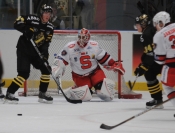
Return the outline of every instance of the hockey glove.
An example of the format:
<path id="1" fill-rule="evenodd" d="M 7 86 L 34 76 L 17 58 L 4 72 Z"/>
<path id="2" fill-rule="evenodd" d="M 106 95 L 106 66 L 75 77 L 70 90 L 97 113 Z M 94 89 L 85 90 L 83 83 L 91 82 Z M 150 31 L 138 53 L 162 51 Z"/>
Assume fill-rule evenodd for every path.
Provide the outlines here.
<path id="1" fill-rule="evenodd" d="M 115 72 L 119 71 L 123 76 L 125 72 L 125 69 L 123 67 L 121 62 L 116 62 L 111 66 L 105 66 L 103 67 L 110 71 L 111 70 L 113 70 Z"/>
<path id="2" fill-rule="evenodd" d="M 145 74 L 146 71 L 148 71 L 148 67 L 144 66 L 146 65 L 141 64 L 135 69 L 134 73 L 135 75 L 142 76 L 144 74 Z"/>
<path id="3" fill-rule="evenodd" d="M 44 64 L 45 62 L 47 64 L 46 68 L 47 67 L 50 73 L 52 70 L 51 66 L 49 64 L 48 60 L 48 56 L 44 55 L 42 55 L 44 57 L 42 57 Z"/>
<path id="4" fill-rule="evenodd" d="M 30 27 L 27 27 L 25 31 L 25 35 L 28 40 L 33 39 L 34 33 L 34 29 Z"/>

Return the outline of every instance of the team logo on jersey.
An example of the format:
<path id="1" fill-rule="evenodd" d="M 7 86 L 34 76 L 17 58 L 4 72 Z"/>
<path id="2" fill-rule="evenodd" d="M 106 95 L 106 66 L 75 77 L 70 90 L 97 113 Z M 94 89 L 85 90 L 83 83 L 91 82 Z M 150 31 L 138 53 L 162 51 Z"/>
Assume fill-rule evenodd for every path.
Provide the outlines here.
<path id="1" fill-rule="evenodd" d="M 61 53 L 62 57 L 63 56 L 67 55 L 66 49 L 65 51 L 64 49 Z"/>
<path id="2" fill-rule="evenodd" d="M 92 49 L 92 47 L 88 46 L 87 49 Z"/>
<path id="3" fill-rule="evenodd" d="M 90 42 L 91 45 L 97 45 L 97 43 L 95 42 Z"/>
<path id="4" fill-rule="evenodd" d="M 140 39 L 141 40 L 139 41 L 144 42 L 144 40 L 141 34 Z"/>
<path id="5" fill-rule="evenodd" d="M 93 53 L 92 55 L 92 59 L 95 59 L 95 55 Z"/>
<path id="6" fill-rule="evenodd" d="M 77 52 L 81 50 L 78 48 L 73 50 L 75 51 L 73 52 Z"/>
<path id="7" fill-rule="evenodd" d="M 76 45 L 75 44 L 71 44 L 67 47 L 72 48 Z"/>
<path id="8" fill-rule="evenodd" d="M 154 49 L 156 48 L 156 44 L 154 43 L 152 43 L 153 50 Z"/>
<path id="9" fill-rule="evenodd" d="M 77 57 L 74 57 L 74 61 L 77 62 L 78 58 L 77 60 Z"/>
<path id="10" fill-rule="evenodd" d="M 28 16 L 27 20 L 35 20 L 39 21 L 40 19 L 38 17 L 34 16 Z"/>

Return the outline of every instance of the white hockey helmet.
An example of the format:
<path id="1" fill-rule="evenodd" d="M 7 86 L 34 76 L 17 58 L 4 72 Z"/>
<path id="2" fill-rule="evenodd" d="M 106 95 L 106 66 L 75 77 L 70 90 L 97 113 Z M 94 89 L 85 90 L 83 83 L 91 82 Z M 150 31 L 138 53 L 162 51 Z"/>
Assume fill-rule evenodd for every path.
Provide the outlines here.
<path id="1" fill-rule="evenodd" d="M 162 29 L 165 25 L 166 24 L 170 22 L 170 17 L 169 13 L 165 12 L 166 11 L 162 11 L 160 12 L 159 12 L 155 15 L 153 19 L 153 23 L 154 27 L 157 27 L 155 26 L 161 22 L 163 23 L 163 25 Z"/>
<path id="2" fill-rule="evenodd" d="M 81 47 L 85 47 L 88 42 L 90 39 L 90 34 L 89 30 L 88 30 L 84 28 L 83 27 L 80 31 L 79 29 L 78 36 L 78 43 Z"/>

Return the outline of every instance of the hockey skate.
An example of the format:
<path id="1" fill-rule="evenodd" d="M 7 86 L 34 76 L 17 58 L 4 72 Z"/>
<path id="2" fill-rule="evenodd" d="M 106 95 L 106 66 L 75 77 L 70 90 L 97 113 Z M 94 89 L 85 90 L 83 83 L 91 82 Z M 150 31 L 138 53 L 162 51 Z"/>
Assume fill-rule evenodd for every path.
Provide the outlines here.
<path id="1" fill-rule="evenodd" d="M 159 104 L 163 102 L 162 100 L 153 100 L 146 103 L 146 108 L 149 109 L 154 106 Z M 164 108 L 163 105 L 161 105 L 155 108 L 159 109 L 163 109 Z"/>
<path id="2" fill-rule="evenodd" d="M 53 98 L 49 95 L 45 93 L 41 92 L 39 92 L 38 98 L 39 96 L 38 102 L 43 103 L 47 103 L 52 104 L 53 102 Z"/>
<path id="3" fill-rule="evenodd" d="M 12 94 L 8 92 L 7 93 L 4 99 L 4 103 L 8 103 L 7 102 L 11 104 L 18 104 L 19 99 L 14 97 L 14 94 Z"/>

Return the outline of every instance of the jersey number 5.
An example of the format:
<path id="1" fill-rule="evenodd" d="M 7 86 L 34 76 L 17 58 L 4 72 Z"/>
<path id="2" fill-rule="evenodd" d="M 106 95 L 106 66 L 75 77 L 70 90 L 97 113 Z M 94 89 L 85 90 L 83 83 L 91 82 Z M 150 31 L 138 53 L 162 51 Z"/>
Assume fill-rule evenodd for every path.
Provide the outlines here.
<path id="1" fill-rule="evenodd" d="M 91 61 L 90 60 L 89 61 L 90 57 L 89 55 L 84 55 L 86 56 L 81 56 L 80 59 L 80 63 L 82 64 L 81 68 L 83 69 L 87 69 L 91 67 L 92 65 Z"/>

